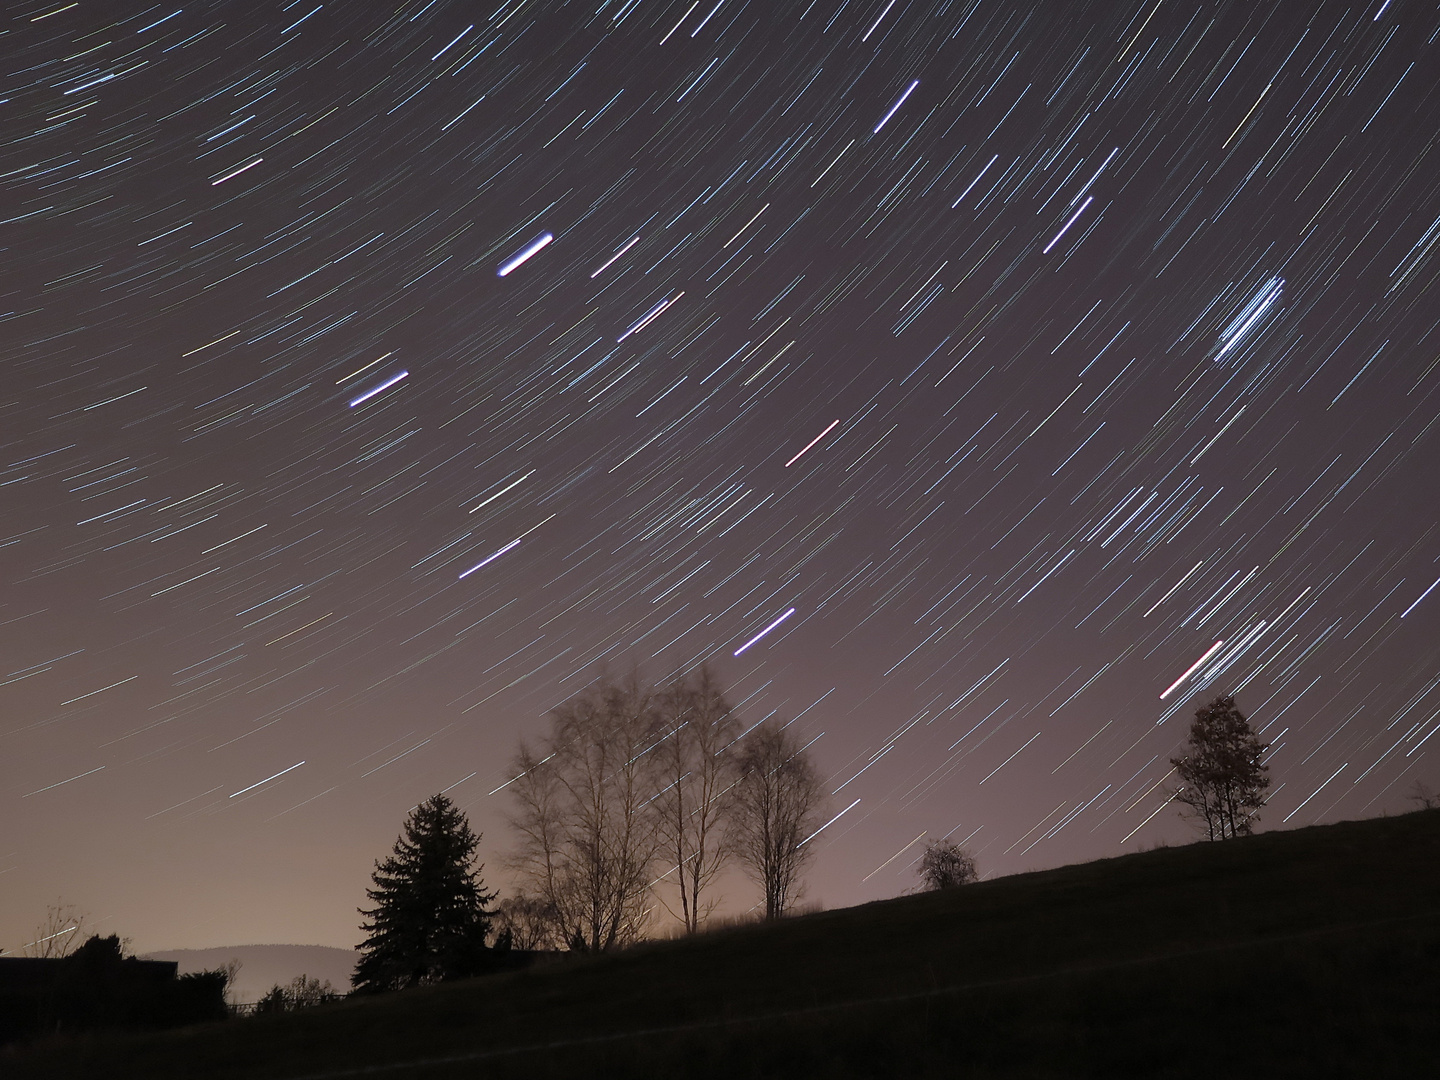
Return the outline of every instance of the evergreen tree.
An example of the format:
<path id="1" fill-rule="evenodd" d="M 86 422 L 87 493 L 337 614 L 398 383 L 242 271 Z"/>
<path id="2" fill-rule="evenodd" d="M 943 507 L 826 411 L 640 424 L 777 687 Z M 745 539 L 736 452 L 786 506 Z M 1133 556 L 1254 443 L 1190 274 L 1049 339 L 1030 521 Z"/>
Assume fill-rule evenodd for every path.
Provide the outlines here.
<path id="1" fill-rule="evenodd" d="M 1190 731 L 1189 743 L 1181 757 L 1171 759 L 1181 783 L 1171 796 L 1187 808 L 1212 841 L 1250 834 L 1256 813 L 1264 804 L 1269 783 L 1268 766 L 1260 763 L 1269 745 L 1261 741 L 1235 703 L 1233 697 L 1222 695 L 1198 709 Z"/>
<path id="2" fill-rule="evenodd" d="M 376 864 L 373 888 L 366 891 L 375 908 L 359 910 L 366 920 L 361 927 L 367 934 L 352 981 L 357 991 L 368 992 L 390 990 L 474 975 L 484 971 L 489 954 L 486 943 L 492 917 L 489 907 L 497 894 L 485 890 L 474 856 L 481 837 L 471 831 L 467 818 L 441 793 L 416 807 L 408 817 L 391 856 Z"/>

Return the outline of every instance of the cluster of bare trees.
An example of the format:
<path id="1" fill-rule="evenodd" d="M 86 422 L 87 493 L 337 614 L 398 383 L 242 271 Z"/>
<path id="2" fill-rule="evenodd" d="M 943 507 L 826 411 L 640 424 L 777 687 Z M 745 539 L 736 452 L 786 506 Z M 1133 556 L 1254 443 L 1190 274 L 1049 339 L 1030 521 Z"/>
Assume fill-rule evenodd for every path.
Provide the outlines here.
<path id="1" fill-rule="evenodd" d="M 696 930 L 717 905 L 712 886 L 726 865 L 734 860 L 762 887 L 766 917 L 780 917 L 799 895 L 803 869 L 812 851 L 805 843 L 817 829 L 825 795 L 819 774 L 792 731 L 770 720 L 745 733 L 711 671 L 703 668 L 664 686 L 651 686 L 634 674 L 622 680 L 602 679 L 553 711 L 551 732 L 537 744 L 522 743 L 515 762 L 513 826 L 520 841 L 510 860 L 525 890 L 501 904 L 497 918 L 515 947 L 604 951 L 636 940 L 659 902 L 673 911 L 689 933 Z"/>

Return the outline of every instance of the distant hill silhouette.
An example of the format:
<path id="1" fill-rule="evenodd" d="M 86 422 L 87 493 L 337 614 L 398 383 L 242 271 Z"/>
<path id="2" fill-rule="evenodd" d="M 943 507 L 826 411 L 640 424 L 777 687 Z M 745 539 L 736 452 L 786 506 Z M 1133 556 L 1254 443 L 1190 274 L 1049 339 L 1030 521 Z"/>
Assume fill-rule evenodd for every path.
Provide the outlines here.
<path id="1" fill-rule="evenodd" d="M 322 981 L 328 979 L 338 992 L 345 993 L 350 989 L 349 979 L 358 954 L 353 950 L 313 945 L 258 944 L 204 949 L 185 949 L 148 952 L 141 959 L 177 961 L 179 974 L 219 968 L 233 958 L 242 962 L 231 995 L 236 1002 L 255 1002 L 274 985 L 288 983 L 297 975 L 304 974 Z"/>

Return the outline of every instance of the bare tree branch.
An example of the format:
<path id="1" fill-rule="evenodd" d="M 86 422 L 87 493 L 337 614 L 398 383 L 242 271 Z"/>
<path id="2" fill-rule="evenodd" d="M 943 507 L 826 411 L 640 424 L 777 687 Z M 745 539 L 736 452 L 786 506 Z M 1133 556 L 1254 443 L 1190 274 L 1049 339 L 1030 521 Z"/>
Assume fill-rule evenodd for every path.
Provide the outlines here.
<path id="1" fill-rule="evenodd" d="M 1408 799 L 1416 804 L 1418 809 L 1433 809 L 1440 808 L 1440 794 L 1435 793 L 1429 786 L 1420 780 L 1416 780 L 1411 789 Z"/>
<path id="2" fill-rule="evenodd" d="M 88 915 L 74 905 L 57 898 L 55 903 L 47 907 L 45 918 L 32 934 L 33 939 L 22 946 L 22 954 L 27 957 L 64 959 L 89 937 Z"/>

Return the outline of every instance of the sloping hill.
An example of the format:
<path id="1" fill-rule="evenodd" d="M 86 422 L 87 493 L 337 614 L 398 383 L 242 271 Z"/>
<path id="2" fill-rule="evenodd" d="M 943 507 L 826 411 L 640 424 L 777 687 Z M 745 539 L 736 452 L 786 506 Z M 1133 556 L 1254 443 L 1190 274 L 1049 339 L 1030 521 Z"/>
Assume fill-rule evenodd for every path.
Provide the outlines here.
<path id="1" fill-rule="evenodd" d="M 98 1038 L 0 1059 L 8 1077 L 288 1077 L 746 1077 L 947 1076 L 1002 1077 L 1429 1076 L 1440 1057 L 1440 810 L 1151 852 L 991 881 L 947 893 L 908 897 L 511 974 L 331 1006 L 295 1016 L 256 1019 L 157 1035 Z"/>
<path id="2" fill-rule="evenodd" d="M 252 1004 L 276 984 L 287 984 L 299 974 L 329 982 L 341 993 L 349 992 L 351 975 L 358 954 L 352 950 L 314 945 L 245 945 L 204 949 L 181 949 L 147 953 L 143 958 L 178 962 L 180 975 L 219 968 L 233 959 L 242 963 L 231 989 L 232 1000 Z"/>

